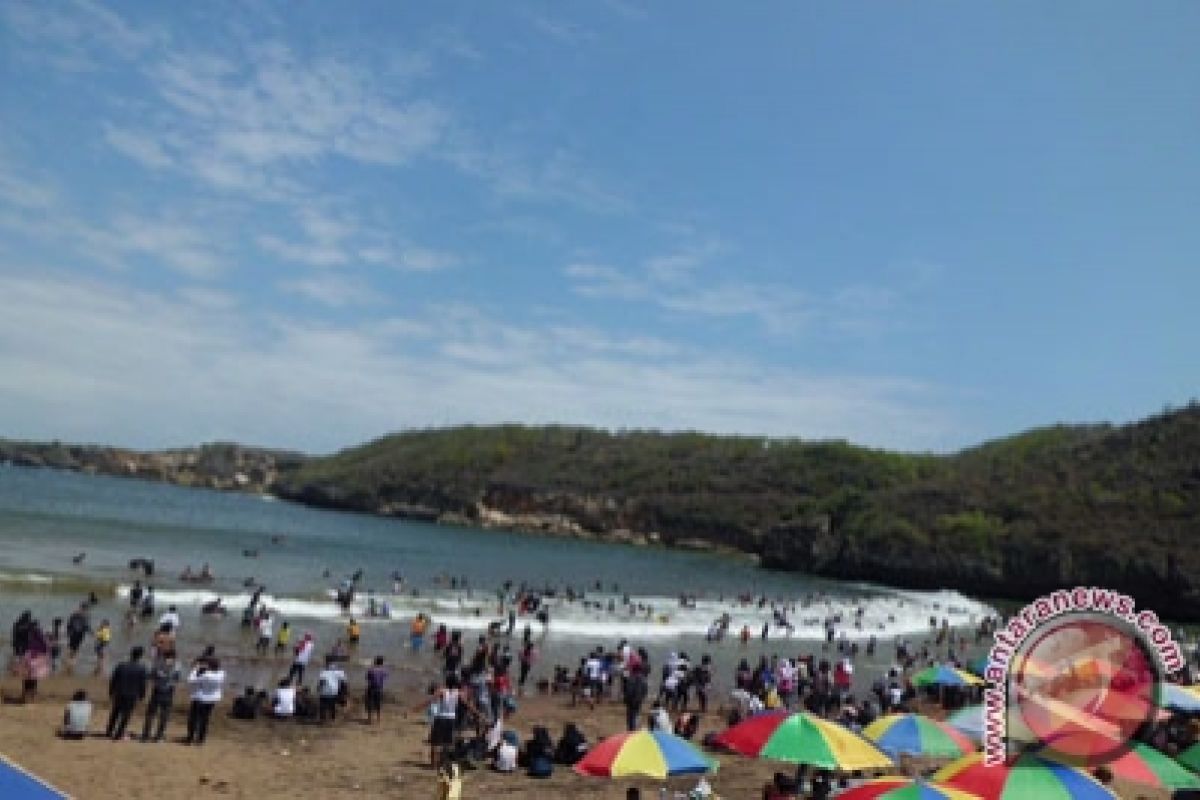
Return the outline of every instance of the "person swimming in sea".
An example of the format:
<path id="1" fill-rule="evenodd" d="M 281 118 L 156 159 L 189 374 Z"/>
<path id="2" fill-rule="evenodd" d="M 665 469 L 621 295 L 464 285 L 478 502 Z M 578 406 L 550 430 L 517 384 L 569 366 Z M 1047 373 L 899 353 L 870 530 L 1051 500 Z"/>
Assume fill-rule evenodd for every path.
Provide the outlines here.
<path id="1" fill-rule="evenodd" d="M 221 597 L 218 597 L 213 600 L 204 603 L 201 608 L 201 613 L 205 615 L 214 616 L 225 616 L 227 609 L 223 606 Z"/>

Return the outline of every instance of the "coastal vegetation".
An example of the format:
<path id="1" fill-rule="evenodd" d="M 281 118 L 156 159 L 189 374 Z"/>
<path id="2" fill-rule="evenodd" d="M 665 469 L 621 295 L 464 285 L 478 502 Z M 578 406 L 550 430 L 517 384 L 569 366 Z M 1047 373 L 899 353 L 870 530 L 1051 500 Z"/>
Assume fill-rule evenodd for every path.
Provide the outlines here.
<path id="1" fill-rule="evenodd" d="M 564 426 L 473 426 L 399 433 L 322 458 L 222 445 L 190 460 L 177 450 L 169 461 L 194 484 L 208 485 L 204 470 L 219 463 L 223 488 L 268 489 L 290 500 L 347 510 L 641 543 L 732 549 L 759 556 L 765 565 L 846 579 L 875 580 L 921 588 L 954 588 L 977 594 L 1021 598 L 1079 582 L 1120 588 L 1166 615 L 1200 617 L 1200 480 L 1200 407 L 1193 405 L 1128 425 L 1054 425 L 945 455 L 895 453 L 841 443 L 646 431 L 610 431 Z M 112 462 L 120 467 L 97 470 L 173 480 L 167 468 L 144 469 L 133 455 L 100 459 L 91 451 L 65 449 L 73 463 L 54 463 L 52 446 L 0 443 L 0 460 L 42 459 L 47 465 L 97 469 L 94 464 Z M 254 467 L 253 480 L 236 478 L 240 464 Z"/>

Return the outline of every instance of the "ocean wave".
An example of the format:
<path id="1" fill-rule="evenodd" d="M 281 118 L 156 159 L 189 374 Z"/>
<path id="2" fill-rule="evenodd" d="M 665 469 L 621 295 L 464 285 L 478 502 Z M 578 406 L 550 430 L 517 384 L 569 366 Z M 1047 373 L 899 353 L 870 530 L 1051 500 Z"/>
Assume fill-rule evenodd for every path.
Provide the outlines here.
<path id="1" fill-rule="evenodd" d="M 21 584 L 48 585 L 52 584 L 56 580 L 54 576 L 38 573 L 18 573 L 4 572 L 0 571 L 0 583 Z"/>
<path id="2" fill-rule="evenodd" d="M 918 635 L 929 632 L 931 619 L 948 621 L 953 626 L 970 625 L 995 612 L 987 605 L 951 591 L 933 592 L 877 591 L 858 598 L 824 598 L 798 603 L 787 614 L 791 629 L 777 624 L 770 604 L 744 603 L 729 600 L 703 599 L 683 607 L 677 598 L 634 596 L 626 607 L 621 596 L 589 595 L 586 601 L 557 597 L 544 599 L 551 633 L 571 637 L 613 639 L 620 638 L 646 639 L 704 635 L 721 615 L 729 615 L 728 636 L 735 636 L 746 626 L 754 638 L 760 638 L 765 623 L 770 637 L 817 641 L 826 637 L 826 622 L 831 620 L 837 636 L 859 641 Z M 368 596 L 358 595 L 347 613 L 335 602 L 332 588 L 324 597 L 294 597 L 263 593 L 259 599 L 283 619 L 342 620 L 352 615 L 367 625 L 405 624 L 419 612 L 452 629 L 483 630 L 496 623 L 506 624 L 506 614 L 495 598 L 448 591 L 419 595 L 372 594 L 376 602 L 390 606 L 391 618 L 367 617 Z M 253 597 L 249 592 L 226 594 L 204 589 L 155 590 L 158 606 L 198 607 L 219 597 L 231 613 L 240 613 Z M 519 633 L 527 624 L 538 634 L 543 626 L 531 614 L 517 616 L 516 629 Z M 117 597 L 127 598 L 130 586 L 121 584 L 116 590 Z"/>

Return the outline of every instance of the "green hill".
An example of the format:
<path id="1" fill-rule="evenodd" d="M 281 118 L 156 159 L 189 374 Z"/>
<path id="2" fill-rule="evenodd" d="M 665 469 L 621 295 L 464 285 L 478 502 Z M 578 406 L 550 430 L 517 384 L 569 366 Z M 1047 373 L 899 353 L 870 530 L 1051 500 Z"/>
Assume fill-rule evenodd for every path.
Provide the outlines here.
<path id="1" fill-rule="evenodd" d="M 760 555 L 767 566 L 926 588 L 952 587 L 976 594 L 1025 598 L 1066 585 L 1086 583 L 1120 588 L 1167 617 L 1200 617 L 1197 540 L 1200 529 L 1200 408 L 1193 406 L 1125 426 L 1057 426 L 1029 432 L 945 456 L 890 453 L 841 443 L 633 431 L 616 433 L 573 427 L 468 427 L 400 433 L 282 472 L 275 489 L 282 496 L 312 504 L 361 511 L 672 544 L 727 547 Z"/>

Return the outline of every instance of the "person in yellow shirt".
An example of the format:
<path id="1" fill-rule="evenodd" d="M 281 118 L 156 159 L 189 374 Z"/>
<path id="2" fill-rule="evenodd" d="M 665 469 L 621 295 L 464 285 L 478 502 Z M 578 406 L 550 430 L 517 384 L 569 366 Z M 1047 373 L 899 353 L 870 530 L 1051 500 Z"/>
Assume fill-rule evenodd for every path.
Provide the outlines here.
<path id="1" fill-rule="evenodd" d="M 291 636 L 291 630 L 288 622 L 282 622 L 276 638 L 276 643 L 275 652 L 277 656 L 287 652 Z"/>
<path id="2" fill-rule="evenodd" d="M 351 617 L 347 626 L 347 637 L 350 645 L 357 645 L 361 636 L 361 629 L 359 624 L 355 618 Z"/>
<path id="3" fill-rule="evenodd" d="M 105 653 L 112 638 L 112 630 L 108 619 L 103 619 L 95 634 L 95 651 L 97 659 L 94 675 L 100 675 L 103 671 L 105 659 Z"/>

